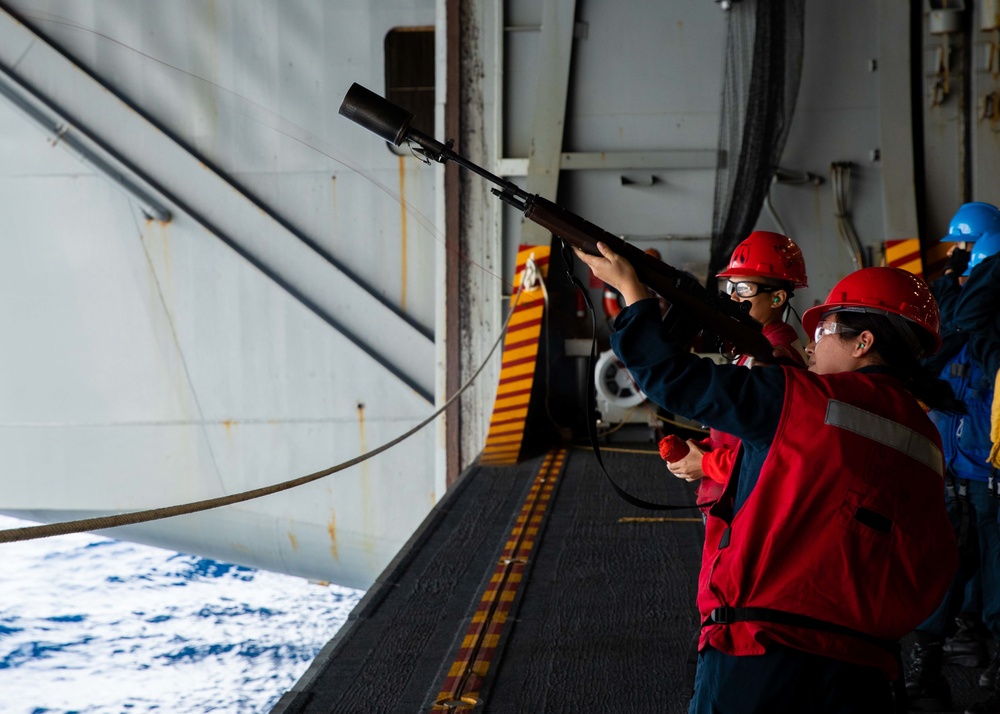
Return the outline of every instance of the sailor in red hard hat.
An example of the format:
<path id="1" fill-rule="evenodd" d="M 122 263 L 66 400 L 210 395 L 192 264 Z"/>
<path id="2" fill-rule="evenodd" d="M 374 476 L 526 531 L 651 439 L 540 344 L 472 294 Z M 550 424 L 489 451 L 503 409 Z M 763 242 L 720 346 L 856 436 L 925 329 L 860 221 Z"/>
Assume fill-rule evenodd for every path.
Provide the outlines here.
<path id="1" fill-rule="evenodd" d="M 947 385 L 926 372 L 918 359 L 938 349 L 938 311 L 927 285 L 914 275 L 894 268 L 865 268 L 847 276 L 835 286 L 824 303 L 805 312 L 802 325 L 812 340 L 807 347 L 808 371 L 787 366 L 752 369 L 714 363 L 690 352 L 685 342 L 662 330 L 658 310 L 628 262 L 600 243 L 601 256 L 579 255 L 601 279 L 619 289 L 628 304 L 616 320 L 611 345 L 645 394 L 664 408 L 739 437 L 741 445 L 721 499 L 709 509 L 697 600 L 702 622 L 695 690 L 689 712 L 887 712 L 904 702 L 898 641 L 937 608 L 957 566 L 957 544 L 945 509 L 941 438 L 922 405 L 951 412 L 963 409 Z"/>
<path id="2" fill-rule="evenodd" d="M 785 356 L 805 367 L 805 352 L 794 327 L 785 320 L 791 310 L 789 302 L 795 289 L 808 287 L 805 263 L 801 250 L 790 238 L 782 234 L 766 231 L 754 231 L 736 247 L 725 270 L 716 275 L 726 279 L 730 296 L 735 301 L 749 303 L 749 315 L 762 324 L 762 333 L 775 348 L 783 348 Z M 698 489 L 698 503 L 708 506 L 720 497 L 735 460 L 739 438 L 712 428 L 707 439 L 702 441 L 688 440 L 689 451 L 685 457 L 666 464 L 671 473 L 688 481 L 700 481 Z M 736 355 L 735 365 L 751 367 L 754 360 L 748 355 Z"/>

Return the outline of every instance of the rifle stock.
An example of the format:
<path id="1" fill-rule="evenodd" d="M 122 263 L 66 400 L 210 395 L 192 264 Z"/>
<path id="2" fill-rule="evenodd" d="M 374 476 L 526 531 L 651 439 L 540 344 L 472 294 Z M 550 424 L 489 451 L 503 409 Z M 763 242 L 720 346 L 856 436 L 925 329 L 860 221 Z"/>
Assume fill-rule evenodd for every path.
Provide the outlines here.
<path id="1" fill-rule="evenodd" d="M 662 296 L 671 304 L 671 308 L 685 311 L 704 329 L 709 329 L 733 346 L 739 354 L 747 354 L 762 362 L 774 362 L 773 347 L 763 334 L 761 325 L 740 309 L 740 304 L 711 292 L 690 276 L 663 262 L 575 214 L 542 197 L 532 195 L 523 215 L 587 254 L 600 255 L 595 243 L 602 242 L 631 263 L 640 281 Z"/>
<path id="2" fill-rule="evenodd" d="M 713 331 L 740 354 L 750 355 L 761 362 L 775 362 L 772 346 L 763 335 L 761 324 L 752 319 L 738 303 L 707 289 L 692 277 L 659 260 L 612 234 L 548 200 L 525 191 L 468 160 L 451 150 L 452 142 L 443 144 L 410 127 L 412 114 L 358 84 L 353 84 L 340 107 L 339 113 L 397 146 L 405 141 L 419 146 L 415 150 L 428 159 L 442 163 L 452 161 L 499 186 L 491 191 L 501 200 L 522 211 L 527 219 L 545 228 L 571 245 L 593 255 L 600 255 L 595 245 L 600 240 L 632 264 L 640 280 L 667 300 L 673 309 L 683 310 L 704 329 Z"/>

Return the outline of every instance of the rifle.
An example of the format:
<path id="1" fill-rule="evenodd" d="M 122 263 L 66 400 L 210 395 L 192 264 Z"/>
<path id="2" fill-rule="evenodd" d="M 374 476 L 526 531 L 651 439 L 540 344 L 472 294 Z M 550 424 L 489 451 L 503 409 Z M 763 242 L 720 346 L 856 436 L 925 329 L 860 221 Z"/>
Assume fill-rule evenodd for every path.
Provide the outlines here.
<path id="1" fill-rule="evenodd" d="M 425 158 L 442 164 L 451 161 L 497 185 L 491 192 L 504 202 L 522 211 L 524 217 L 545 228 L 571 245 L 589 254 L 600 255 L 595 243 L 602 242 L 631 263 L 639 280 L 670 302 L 671 312 L 676 308 L 704 329 L 711 330 L 738 353 L 749 355 L 762 362 L 775 362 L 772 344 L 763 336 L 761 324 L 748 315 L 749 303 L 734 302 L 725 293 L 710 291 L 691 276 L 659 260 L 579 216 L 536 194 L 531 194 L 466 159 L 452 150 L 454 139 L 443 144 L 410 126 L 413 114 L 354 82 L 343 101 L 339 113 L 396 146 L 408 142 L 418 145 L 416 151 Z"/>

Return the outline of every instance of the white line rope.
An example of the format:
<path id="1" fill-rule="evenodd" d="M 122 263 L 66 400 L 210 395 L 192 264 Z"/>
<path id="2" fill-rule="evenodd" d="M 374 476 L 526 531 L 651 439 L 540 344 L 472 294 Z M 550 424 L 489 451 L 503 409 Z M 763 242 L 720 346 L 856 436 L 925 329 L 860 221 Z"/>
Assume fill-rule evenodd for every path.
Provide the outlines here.
<path id="1" fill-rule="evenodd" d="M 440 408 L 413 428 L 385 444 L 352 459 L 327 469 L 276 484 L 231 495 L 184 504 L 126 513 L 12 529 L 0 530 L 0 543 L 9 543 L 47 537 L 100 530 L 126 525 L 130 525 L 208 510 L 251 500 L 304 485 L 359 464 L 384 452 L 413 435 L 431 423 L 454 403 L 479 376 L 504 338 L 510 321 L 522 293 L 524 280 L 514 297 L 514 303 L 496 341 L 478 369 Z"/>

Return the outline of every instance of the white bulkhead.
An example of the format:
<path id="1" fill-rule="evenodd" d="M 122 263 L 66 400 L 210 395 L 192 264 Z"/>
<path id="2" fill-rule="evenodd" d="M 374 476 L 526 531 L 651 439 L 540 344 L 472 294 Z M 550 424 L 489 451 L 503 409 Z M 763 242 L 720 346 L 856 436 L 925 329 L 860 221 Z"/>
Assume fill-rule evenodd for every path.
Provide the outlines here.
<path id="1" fill-rule="evenodd" d="M 723 86 L 732 16 L 753 3 L 566 0 L 471 0 L 451 19 L 452 0 L 247 1 L 4 0 L 0 5 L 0 436 L 2 512 L 47 522 L 170 506 L 259 488 L 332 467 L 390 441 L 431 416 L 454 384 L 477 370 L 501 331 L 518 244 L 548 241 L 469 173 L 449 200 L 442 168 L 389 145 L 337 114 L 344 95 L 355 81 L 378 93 L 423 91 L 425 132 L 456 142 L 459 153 L 704 279 L 717 210 Z M 811 285 L 794 296 L 801 313 L 857 265 L 858 256 L 842 241 L 846 219 L 858 237 L 862 259 L 879 262 L 884 240 L 943 235 L 952 212 L 965 200 L 1000 201 L 994 67 L 986 65 L 993 30 L 976 1 L 960 33 L 934 32 L 926 13 L 915 17 L 896 0 L 803 3 L 801 78 L 779 169 L 755 227 L 786 232 L 803 248 Z M 221 509 L 108 531 L 112 536 L 361 588 L 371 584 L 446 490 L 446 477 L 474 462 L 485 439 L 500 366 L 496 355 L 461 402 L 456 452 L 443 419 L 369 461 L 296 489 Z M 433 33 L 432 52 L 393 55 L 386 40 L 393 33 Z M 559 299 L 550 309 L 561 337 L 586 337 L 589 322 L 569 326 Z M 450 95 L 461 115 L 458 136 L 444 136 Z M 458 242 L 445 246 L 447 216 L 458 215 Z M 849 189 L 834 179 L 835 165 L 852 167 Z M 402 71 L 418 62 L 431 73 L 419 82 Z M 449 282 L 447 262 L 458 253 L 460 277 Z"/>

